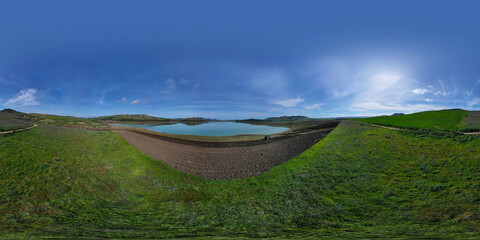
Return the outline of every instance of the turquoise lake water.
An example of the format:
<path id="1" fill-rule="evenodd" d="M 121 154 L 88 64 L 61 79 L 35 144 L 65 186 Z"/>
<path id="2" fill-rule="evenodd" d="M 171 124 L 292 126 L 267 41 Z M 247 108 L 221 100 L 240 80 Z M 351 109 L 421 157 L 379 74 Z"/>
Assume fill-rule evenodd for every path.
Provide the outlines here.
<path id="1" fill-rule="evenodd" d="M 290 129 L 283 127 L 274 127 L 262 125 L 254 125 L 242 123 L 230 122 L 209 122 L 204 124 L 190 126 L 182 123 L 175 124 L 169 125 L 156 125 L 134 124 L 111 124 L 112 126 L 135 127 L 145 128 L 154 131 L 164 133 L 162 132 L 173 134 L 191 135 L 208 136 L 230 136 L 248 134 L 259 134 L 264 135 L 278 133 L 283 132 Z"/>

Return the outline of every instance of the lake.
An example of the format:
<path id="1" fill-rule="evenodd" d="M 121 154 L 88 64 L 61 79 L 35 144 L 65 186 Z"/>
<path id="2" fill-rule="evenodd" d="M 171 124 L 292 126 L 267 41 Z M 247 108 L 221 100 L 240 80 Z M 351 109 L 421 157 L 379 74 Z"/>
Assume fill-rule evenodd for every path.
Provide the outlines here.
<path id="1" fill-rule="evenodd" d="M 113 126 L 130 127 L 136 127 L 143 128 L 154 131 L 164 133 L 162 132 L 173 134 L 191 135 L 208 136 L 229 136 L 251 134 L 258 134 L 265 135 L 283 132 L 289 130 L 289 128 L 281 127 L 274 127 L 263 125 L 254 125 L 242 123 L 230 122 L 210 122 L 197 125 L 188 125 L 181 123 L 174 124 L 170 125 L 158 125 L 136 124 L 109 124 Z"/>

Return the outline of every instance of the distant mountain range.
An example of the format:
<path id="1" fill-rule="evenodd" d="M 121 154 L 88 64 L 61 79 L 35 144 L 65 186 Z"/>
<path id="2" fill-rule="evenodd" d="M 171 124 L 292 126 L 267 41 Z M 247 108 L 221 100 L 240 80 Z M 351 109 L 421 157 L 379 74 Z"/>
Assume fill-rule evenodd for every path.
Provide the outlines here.
<path id="1" fill-rule="evenodd" d="M 200 124 L 211 121 L 216 121 L 218 120 L 198 117 L 182 118 L 167 118 L 150 116 L 145 114 L 118 114 L 120 115 L 103 116 L 99 117 L 89 118 L 90 120 L 94 121 L 110 123 L 117 122 L 133 122 L 140 123 L 138 122 L 147 123 L 158 123 L 165 124 L 184 123 L 190 125 Z"/>
<path id="2" fill-rule="evenodd" d="M 274 117 L 263 119 L 252 119 L 236 120 L 236 122 L 247 122 L 245 123 L 252 122 L 272 122 L 270 123 L 279 122 L 289 122 L 306 121 L 315 120 L 315 119 L 304 116 L 282 116 L 280 117 Z"/>

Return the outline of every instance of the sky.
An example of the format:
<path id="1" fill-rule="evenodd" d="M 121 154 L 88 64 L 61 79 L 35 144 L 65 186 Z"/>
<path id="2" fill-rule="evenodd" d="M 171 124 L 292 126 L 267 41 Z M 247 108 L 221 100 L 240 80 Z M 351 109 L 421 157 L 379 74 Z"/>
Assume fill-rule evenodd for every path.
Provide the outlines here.
<path id="1" fill-rule="evenodd" d="M 326 117 L 368 116 L 452 108 L 480 110 L 480 1 L 457 1 L 278 1 L 250 0 L 234 1 L 127 1 L 123 0 L 101 1 L 43 1 L 1 0 L 0 5 L 0 108 L 11 108 L 20 111 L 87 117 L 121 114 L 145 114 L 163 117 L 204 117 L 222 119 L 262 118 L 287 115 L 302 115 L 321 118 Z"/>

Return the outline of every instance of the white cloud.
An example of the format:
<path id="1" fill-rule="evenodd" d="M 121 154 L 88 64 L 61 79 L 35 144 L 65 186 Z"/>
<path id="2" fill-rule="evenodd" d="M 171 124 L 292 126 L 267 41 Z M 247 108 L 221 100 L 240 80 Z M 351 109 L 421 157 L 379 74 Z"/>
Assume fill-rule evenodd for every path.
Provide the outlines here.
<path id="1" fill-rule="evenodd" d="M 317 83 L 316 87 L 326 90 L 332 100 L 340 99 L 344 102 L 348 101 L 352 104 L 363 103 L 378 103 L 399 104 L 407 101 L 413 96 L 408 96 L 414 88 L 415 81 L 406 75 L 407 71 L 401 65 L 390 63 L 387 61 L 381 61 L 377 62 L 363 59 L 354 60 L 347 60 L 336 58 L 331 58 L 313 64 L 303 73 L 303 77 L 308 78 L 315 79 Z"/>
<path id="2" fill-rule="evenodd" d="M 286 107 L 294 107 L 298 105 L 299 103 L 304 101 L 305 100 L 299 97 L 297 98 L 282 100 L 276 100 L 272 101 L 272 103 Z"/>
<path id="3" fill-rule="evenodd" d="M 402 106 L 408 98 L 409 92 L 411 92 L 411 85 L 412 80 L 393 73 L 383 73 L 363 77 L 363 80 L 352 100 L 352 107 L 368 109 L 374 109 L 380 106 L 386 107 L 387 106 Z"/>
<path id="4" fill-rule="evenodd" d="M 306 109 L 313 109 L 320 110 L 322 105 L 324 105 L 324 103 L 318 103 L 314 104 L 305 106 Z"/>
<path id="5" fill-rule="evenodd" d="M 138 100 L 134 100 L 129 104 L 134 104 L 145 103 L 148 101 L 141 99 L 136 99 Z"/>
<path id="6" fill-rule="evenodd" d="M 165 82 L 169 90 L 177 89 L 176 88 L 176 82 L 175 80 L 170 78 L 171 79 L 167 79 Z"/>
<path id="7" fill-rule="evenodd" d="M 465 93 L 466 97 L 469 97 L 473 92 L 473 90 L 467 90 L 465 91 L 466 95 Z"/>
<path id="8" fill-rule="evenodd" d="M 434 85 L 430 85 L 426 86 L 430 89 L 419 88 L 412 90 L 412 93 L 420 95 L 422 95 L 426 93 L 432 93 L 436 96 L 446 96 L 451 94 L 451 92 L 446 90 L 448 89 L 453 91 L 453 95 L 456 95 L 458 91 L 458 87 L 453 84 L 451 86 L 447 86 L 442 80 L 439 80 L 437 85 L 439 86 L 437 87 L 432 86 Z M 468 91 L 467 91 L 466 92 L 467 96 L 468 96 L 472 93 Z"/>
<path id="9" fill-rule="evenodd" d="M 117 103 L 126 103 L 127 102 L 127 98 L 123 97 L 122 99 L 117 101 Z"/>
<path id="10" fill-rule="evenodd" d="M 37 101 L 37 97 L 36 95 L 38 91 L 36 89 L 30 88 L 31 89 L 26 89 L 19 91 L 20 92 L 16 94 L 16 96 L 9 99 L 3 104 L 6 106 L 13 106 L 17 107 L 26 106 L 33 106 L 41 104 Z"/>
<path id="11" fill-rule="evenodd" d="M 323 101 L 328 101 L 332 103 L 338 102 L 354 112 L 367 112 L 378 113 L 379 111 L 390 112 L 410 112 L 432 110 L 446 108 L 451 108 L 451 102 L 458 91 L 463 90 L 456 86 L 454 81 L 452 84 L 445 84 L 440 80 L 433 84 L 419 85 L 420 81 L 409 74 L 409 63 L 395 65 L 396 61 L 381 61 L 360 59 L 356 61 L 355 59 L 349 60 L 337 58 L 331 58 L 308 65 L 305 70 L 300 73 L 301 77 L 315 82 L 311 84 L 312 88 L 319 88 L 318 92 L 326 95 Z M 474 95 L 474 93 L 467 92 L 467 95 Z M 447 106 L 438 104 L 443 102 Z M 308 109 L 309 106 L 303 106 Z"/>
<path id="12" fill-rule="evenodd" d="M 480 79 L 478 79 L 474 85 L 468 90 L 466 90 L 466 96 L 467 98 L 471 96 L 471 94 L 475 92 L 474 90 L 480 85 Z"/>
<path id="13" fill-rule="evenodd" d="M 434 95 L 438 95 L 436 96 L 440 95 L 445 96 L 449 94 L 449 92 L 443 91 L 438 91 L 434 92 Z"/>
<path id="14" fill-rule="evenodd" d="M 470 108 L 471 107 L 475 105 L 478 105 L 480 102 L 480 98 L 477 98 L 473 99 L 474 100 L 468 102 L 467 104 Z"/>
<path id="15" fill-rule="evenodd" d="M 281 110 L 281 108 L 273 108 L 268 111 L 270 112 L 280 112 Z"/>
<path id="16" fill-rule="evenodd" d="M 430 92 L 430 90 L 426 89 L 421 89 L 417 88 L 417 89 L 412 90 L 412 93 L 422 95 L 428 92 Z"/>
<path id="17" fill-rule="evenodd" d="M 101 96 L 97 102 L 101 105 L 105 104 L 104 103 L 105 97 L 106 99 L 106 94 L 114 89 L 113 87 L 109 87 L 105 89 L 103 89 Z"/>

